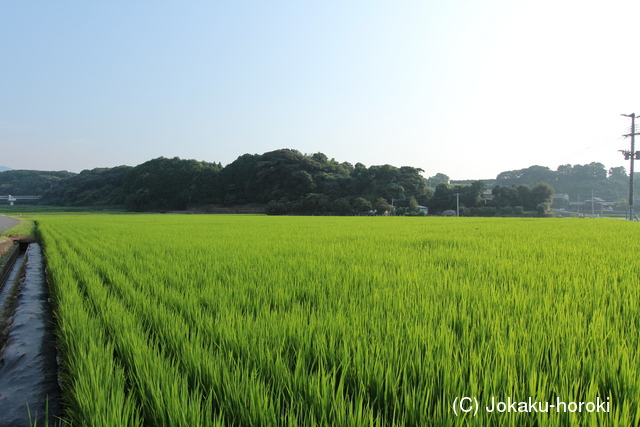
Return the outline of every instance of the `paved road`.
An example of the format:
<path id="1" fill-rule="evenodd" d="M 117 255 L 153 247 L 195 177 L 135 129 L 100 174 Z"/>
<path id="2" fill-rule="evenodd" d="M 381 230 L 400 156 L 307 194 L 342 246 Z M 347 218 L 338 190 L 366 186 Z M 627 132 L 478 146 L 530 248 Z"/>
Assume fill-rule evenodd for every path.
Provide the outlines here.
<path id="1" fill-rule="evenodd" d="M 19 224 L 19 220 L 0 215 L 0 233 L 8 229 L 13 227 L 18 224 Z"/>

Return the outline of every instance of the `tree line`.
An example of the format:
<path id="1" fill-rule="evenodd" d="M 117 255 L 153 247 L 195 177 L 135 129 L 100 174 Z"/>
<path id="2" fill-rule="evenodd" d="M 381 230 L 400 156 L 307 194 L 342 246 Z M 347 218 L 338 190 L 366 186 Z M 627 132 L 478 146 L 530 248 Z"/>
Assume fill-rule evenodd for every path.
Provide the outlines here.
<path id="1" fill-rule="evenodd" d="M 322 153 L 306 154 L 290 149 L 282 149 L 260 154 L 245 154 L 223 167 L 220 163 L 160 157 L 134 167 L 124 166 L 86 170 L 79 173 L 13 170 L 0 172 L 0 194 L 27 195 L 41 195 L 40 204 L 63 206 L 120 206 L 131 211 L 154 211 L 183 210 L 194 206 L 216 205 L 231 206 L 253 204 L 262 205 L 269 214 L 338 214 L 342 215 L 391 212 L 404 215 L 420 215 L 426 206 L 433 215 L 460 205 L 462 215 L 488 215 L 517 213 L 527 211 L 545 212 L 551 203 L 553 192 L 579 191 L 589 195 L 592 188 L 615 197 L 623 197 L 628 176 L 623 168 L 611 168 L 608 173 L 600 163 L 585 165 L 563 165 L 556 171 L 540 166 L 500 173 L 495 180 L 471 181 L 452 186 L 446 174 L 438 173 L 425 180 L 422 169 L 407 166 L 377 165 L 367 167 L 361 163 L 338 162 Z M 482 195 L 488 186 L 492 187 L 492 201 Z"/>
<path id="2" fill-rule="evenodd" d="M 612 202 L 619 201 L 626 201 L 629 189 L 629 177 L 624 167 L 612 167 L 607 170 L 603 164 L 598 162 L 593 162 L 585 165 L 575 164 L 577 165 L 566 164 L 558 166 L 555 171 L 547 167 L 535 165 L 528 168 L 503 172 L 498 175 L 495 181 L 496 185 L 508 186 L 525 184 L 532 186 L 540 182 L 545 182 L 553 186 L 557 193 L 567 193 L 574 201 L 579 197 L 583 198 L 590 197 L 592 192 L 597 196 Z"/>
<path id="3" fill-rule="evenodd" d="M 427 195 L 427 184 L 421 174 L 424 170 L 406 166 L 376 165 L 367 167 L 360 163 L 354 165 L 330 159 L 322 153 L 303 154 L 296 150 L 282 149 L 260 154 L 244 154 L 225 167 L 218 163 L 160 157 L 133 167 L 123 166 L 85 170 L 78 174 L 30 171 L 7 171 L 0 173 L 0 193 L 40 195 L 39 204 L 65 206 L 85 206 L 118 205 L 133 211 L 183 210 L 193 206 L 262 204 L 271 213 L 304 213 L 319 214 L 333 212 L 344 214 L 359 213 L 371 210 L 377 199 L 416 197 Z"/>

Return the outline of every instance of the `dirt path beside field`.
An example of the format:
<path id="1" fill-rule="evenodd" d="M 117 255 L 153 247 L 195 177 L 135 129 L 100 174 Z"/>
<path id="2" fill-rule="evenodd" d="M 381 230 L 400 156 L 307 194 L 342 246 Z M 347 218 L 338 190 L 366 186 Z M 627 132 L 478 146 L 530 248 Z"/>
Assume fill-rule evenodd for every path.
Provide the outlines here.
<path id="1" fill-rule="evenodd" d="M 19 224 L 20 222 L 19 220 L 12 218 L 7 217 L 3 215 L 0 215 L 0 233 Z"/>
<path id="2" fill-rule="evenodd" d="M 0 233 L 19 224 L 19 220 L 0 215 Z M 13 245 L 13 240 L 4 237 L 0 237 L 0 258 L 4 257 Z M 0 261 L 0 267 L 2 264 Z"/>

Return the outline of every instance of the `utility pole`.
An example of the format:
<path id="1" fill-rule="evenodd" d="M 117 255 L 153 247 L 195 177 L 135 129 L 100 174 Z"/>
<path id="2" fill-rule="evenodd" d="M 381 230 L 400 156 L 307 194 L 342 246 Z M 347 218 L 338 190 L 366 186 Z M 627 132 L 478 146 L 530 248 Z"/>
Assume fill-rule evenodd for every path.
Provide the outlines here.
<path id="1" fill-rule="evenodd" d="M 631 151 L 622 150 L 618 150 L 623 153 L 625 160 L 630 160 L 630 182 L 629 187 L 628 210 L 628 217 L 627 219 L 632 221 L 635 219 L 634 210 L 633 190 L 634 172 L 634 159 L 640 159 L 640 151 L 635 151 L 635 136 L 640 134 L 635 132 L 635 120 L 636 116 L 634 112 L 629 115 L 621 114 L 626 117 L 631 117 L 632 121 L 631 128 L 631 132 L 623 136 L 627 137 L 631 137 Z"/>
<path id="2" fill-rule="evenodd" d="M 456 198 L 457 210 L 456 210 L 458 218 L 460 216 L 459 213 L 459 193 L 456 193 Z"/>

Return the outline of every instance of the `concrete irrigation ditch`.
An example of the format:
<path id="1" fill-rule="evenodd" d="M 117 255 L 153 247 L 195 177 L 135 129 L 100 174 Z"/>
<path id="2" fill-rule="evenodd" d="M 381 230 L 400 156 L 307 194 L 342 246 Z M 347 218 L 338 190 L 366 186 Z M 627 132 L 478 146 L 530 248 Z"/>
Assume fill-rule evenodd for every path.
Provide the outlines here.
<path id="1" fill-rule="evenodd" d="M 15 427 L 35 425 L 56 425 L 56 417 L 60 412 L 60 389 L 58 383 L 54 329 L 41 247 L 33 241 L 27 240 L 21 242 L 9 262 L 5 266 L 6 281 L 0 282 L 0 427 Z"/>

